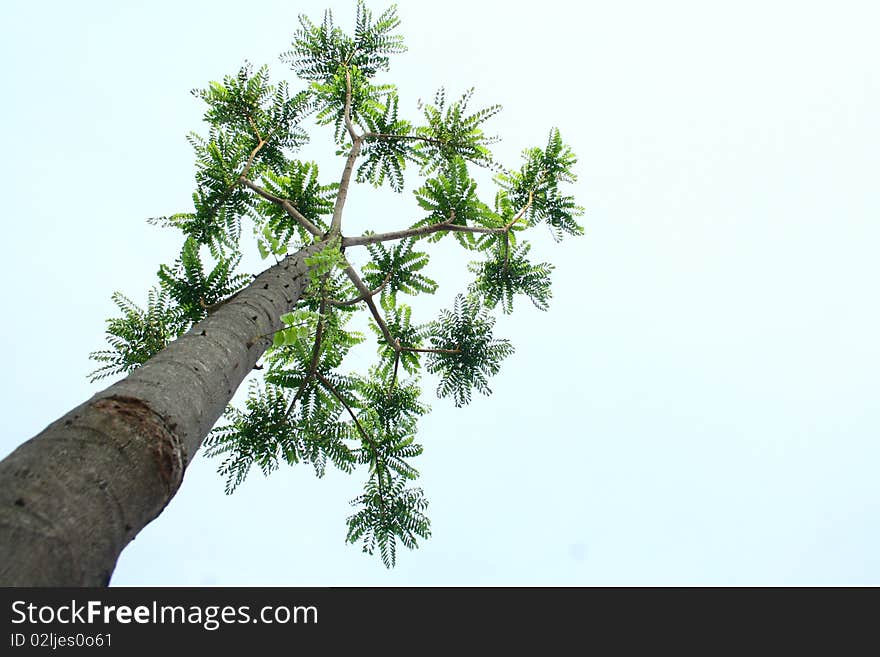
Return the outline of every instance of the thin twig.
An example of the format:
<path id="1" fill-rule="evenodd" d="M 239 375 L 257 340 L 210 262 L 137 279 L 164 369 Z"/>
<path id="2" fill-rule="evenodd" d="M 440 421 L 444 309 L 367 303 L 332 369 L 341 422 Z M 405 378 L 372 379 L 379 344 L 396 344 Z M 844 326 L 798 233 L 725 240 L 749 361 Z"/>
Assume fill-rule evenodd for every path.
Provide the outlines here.
<path id="1" fill-rule="evenodd" d="M 379 447 L 375 441 L 371 439 L 360 423 L 358 418 L 350 406 L 333 384 L 322 375 L 319 372 L 316 376 L 317 380 L 325 386 L 343 405 L 351 417 L 358 431 L 363 439 L 372 449 L 375 455 L 378 482 L 379 501 L 382 513 L 385 514 L 385 506 L 381 478 L 381 474 L 379 465 L 380 461 L 380 451 Z"/>
<path id="2" fill-rule="evenodd" d="M 395 359 L 392 378 L 389 387 L 387 395 L 389 398 L 396 384 L 400 359 L 400 352 L 399 350 L 395 352 Z"/>

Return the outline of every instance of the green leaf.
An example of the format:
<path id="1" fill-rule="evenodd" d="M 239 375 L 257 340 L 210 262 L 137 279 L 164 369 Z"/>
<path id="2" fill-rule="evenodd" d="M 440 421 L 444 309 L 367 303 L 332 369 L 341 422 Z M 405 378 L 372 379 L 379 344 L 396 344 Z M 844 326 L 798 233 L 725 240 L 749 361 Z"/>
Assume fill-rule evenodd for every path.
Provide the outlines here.
<path id="1" fill-rule="evenodd" d="M 319 171 L 316 163 L 291 160 L 279 171 L 265 171 L 260 180 L 261 185 L 273 196 L 287 200 L 299 213 L 321 230 L 325 231 L 329 228 L 323 218 L 332 213 L 338 184 L 322 185 L 319 180 Z M 258 225 L 285 244 L 296 236 L 305 245 L 314 238 L 279 204 L 262 199 L 256 206 L 256 212 L 252 215 Z"/>
<path id="2" fill-rule="evenodd" d="M 382 112 L 366 112 L 363 116 L 368 138 L 361 152 L 363 160 L 357 172 L 358 182 L 370 181 L 377 188 L 387 181 L 395 191 L 402 192 L 404 183 L 404 171 L 407 161 L 419 162 L 412 139 L 408 139 L 414 129 L 408 121 L 398 119 L 398 95 L 393 91 L 388 97 Z"/>

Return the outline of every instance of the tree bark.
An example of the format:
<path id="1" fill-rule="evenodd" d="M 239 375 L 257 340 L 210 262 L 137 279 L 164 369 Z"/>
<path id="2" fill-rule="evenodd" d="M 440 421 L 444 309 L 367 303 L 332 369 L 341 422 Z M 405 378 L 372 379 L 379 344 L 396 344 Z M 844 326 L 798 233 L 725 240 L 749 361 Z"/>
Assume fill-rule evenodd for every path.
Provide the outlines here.
<path id="1" fill-rule="evenodd" d="M 253 282 L 138 369 L 64 415 L 0 462 L 0 586 L 107 586 L 120 553 L 145 525 L 158 516 L 179 488 L 186 467 L 244 379 L 271 342 L 271 335 L 281 328 L 280 315 L 290 311 L 301 296 L 308 281 L 305 257 L 320 250 L 325 244 L 318 243 L 289 256 L 257 277 Z"/>

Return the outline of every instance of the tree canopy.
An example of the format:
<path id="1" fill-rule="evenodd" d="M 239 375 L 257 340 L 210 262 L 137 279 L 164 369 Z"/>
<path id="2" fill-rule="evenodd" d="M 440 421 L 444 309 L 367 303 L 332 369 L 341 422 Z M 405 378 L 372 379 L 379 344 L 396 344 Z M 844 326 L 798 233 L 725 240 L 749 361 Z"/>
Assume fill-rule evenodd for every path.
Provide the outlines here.
<path id="1" fill-rule="evenodd" d="M 391 566 L 399 543 L 411 549 L 431 534 L 425 493 L 414 485 L 419 473 L 412 461 L 424 451 L 417 439 L 417 422 L 429 409 L 420 390 L 422 371 L 437 377 L 436 394 L 460 407 L 472 401 L 473 393 L 491 394 L 490 381 L 514 350 L 512 343 L 494 335 L 495 311 L 509 313 L 525 299 L 544 311 L 550 302 L 552 263 L 532 261 L 527 232 L 543 224 L 557 241 L 584 232 L 576 219 L 583 211 L 568 192 L 577 159 L 556 128 L 542 145 L 523 150 L 520 164 L 510 167 L 494 159 L 491 147 L 498 139 L 484 131 L 500 105 L 473 108 L 474 90 L 451 96 L 441 88 L 413 121 L 401 118 L 398 88 L 378 78 L 389 70 L 391 58 L 405 50 L 395 6 L 376 16 L 359 1 L 352 33 L 339 28 L 328 10 L 319 24 L 302 15 L 290 50 L 281 56 L 295 74 L 297 87 L 271 80 L 267 69 L 244 64 L 239 71 L 192 93 L 205 104 L 206 134 L 188 136 L 197 158 L 192 210 L 150 220 L 181 232 L 183 242 L 178 260 L 161 266 L 144 310 L 118 292 L 113 298 L 123 314 L 107 322 L 108 348 L 91 354 L 99 364 L 92 380 L 133 370 L 241 290 L 252 278 L 238 270 L 247 228 L 262 258 L 277 258 L 315 244 L 320 248 L 307 259 L 310 279 L 305 293 L 274 334 L 251 336 L 267 345 L 260 380 L 252 382 L 242 408 L 228 407 L 224 422 L 207 437 L 207 453 L 218 458 L 231 493 L 255 467 L 268 475 L 282 464 L 309 463 L 321 477 L 328 463 L 346 472 L 366 470 L 364 490 L 354 501 L 346 538 Z M 404 192 L 409 168 L 421 179 L 414 191 L 413 213 L 397 231 L 348 236 L 343 232 L 343 213 L 350 183 L 362 183 Z M 416 321 L 405 297 L 434 293 L 439 284 L 429 276 L 431 244 L 450 237 L 471 256 L 472 283 L 432 320 Z M 344 166 L 338 182 L 324 182 L 316 164 L 296 157 L 309 138 L 307 120 L 330 128 Z M 346 354 L 368 337 L 349 327 L 354 313 L 365 311 L 377 346 L 376 363 L 364 373 L 346 370 Z M 494 198 L 480 197 L 474 170 L 486 169 L 494 174 Z M 358 271 L 349 261 L 346 250 L 365 247 L 370 261 Z"/>

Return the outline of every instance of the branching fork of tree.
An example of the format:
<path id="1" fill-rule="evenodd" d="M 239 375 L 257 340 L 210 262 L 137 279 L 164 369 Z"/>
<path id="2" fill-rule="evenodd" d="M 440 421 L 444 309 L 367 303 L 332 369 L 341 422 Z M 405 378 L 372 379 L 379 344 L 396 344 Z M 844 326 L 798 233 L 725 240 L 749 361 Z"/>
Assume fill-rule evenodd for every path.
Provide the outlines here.
<path id="1" fill-rule="evenodd" d="M 423 452 L 415 441 L 417 419 L 427 412 L 417 380 L 422 367 L 439 378 L 438 395 L 466 405 L 474 390 L 489 394 L 488 380 L 514 348 L 508 341 L 493 337 L 493 308 L 509 313 L 518 294 L 545 310 L 549 301 L 551 264 L 529 261 L 530 245 L 520 237 L 528 229 L 544 223 L 556 239 L 583 232 L 575 219 L 582 211 L 562 187 L 573 180 L 574 155 L 553 129 L 545 146 L 524 150 L 520 168 L 508 169 L 494 161 L 483 125 L 500 107 L 470 110 L 471 92 L 451 101 L 441 89 L 416 125 L 399 117 L 397 88 L 375 79 L 404 48 L 394 7 L 375 17 L 359 3 L 353 35 L 335 26 L 329 11 L 319 25 L 302 16 L 290 51 L 283 56 L 306 88 L 293 94 L 285 81 L 273 86 L 265 69 L 243 69 L 194 93 L 206 103 L 207 137 L 190 136 L 197 157 L 193 211 L 152 220 L 183 232 L 180 259 L 161 268 L 144 310 L 119 293 L 113 297 L 122 315 L 107 322 L 108 349 L 91 354 L 101 366 L 91 376 L 128 375 L 55 421 L 0 463 L 0 583 L 10 585 L 105 585 L 123 548 L 172 499 L 190 460 L 204 442 L 209 454 L 219 456 L 231 492 L 255 465 L 266 474 L 282 463 L 311 463 L 320 477 L 328 462 L 347 472 L 364 465 L 368 476 L 348 523 L 347 539 L 393 566 L 398 542 L 411 549 L 431 532 L 423 492 L 410 484 L 419 476 L 411 460 Z M 415 166 L 424 183 L 415 191 L 417 220 L 399 231 L 348 236 L 342 231 L 347 194 L 354 181 L 403 190 L 405 165 Z M 402 296 L 434 292 L 438 285 L 424 273 L 430 260 L 425 245 L 450 236 L 481 259 L 470 265 L 474 283 L 432 322 L 416 325 Z M 294 156 L 307 140 L 305 120 L 332 127 L 344 166 L 339 183 L 321 184 L 317 166 Z M 378 362 L 364 374 L 342 370 L 347 352 L 366 337 L 346 328 L 353 313 L 365 308 L 379 344 Z M 241 257 L 242 222 L 252 227 L 259 252 L 277 262 L 256 277 L 235 273 Z M 471 167 L 489 167 L 498 189 L 491 207 L 479 199 Z M 262 370 L 242 409 L 227 407 L 238 386 L 255 367 Z M 371 260 L 358 272 L 345 254 L 355 248 L 367 249 Z"/>

